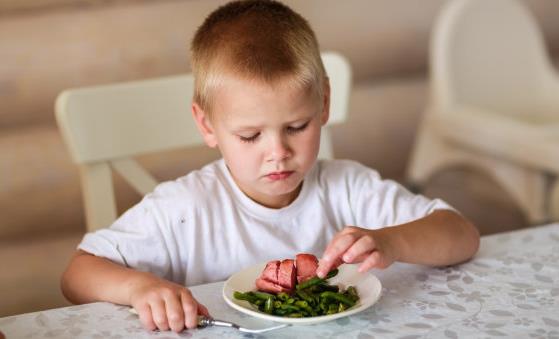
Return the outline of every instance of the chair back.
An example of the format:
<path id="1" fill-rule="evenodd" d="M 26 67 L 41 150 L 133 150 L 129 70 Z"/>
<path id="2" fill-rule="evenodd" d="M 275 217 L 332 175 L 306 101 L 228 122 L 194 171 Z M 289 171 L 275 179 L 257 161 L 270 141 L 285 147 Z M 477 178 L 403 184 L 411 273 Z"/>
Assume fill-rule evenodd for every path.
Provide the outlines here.
<path id="1" fill-rule="evenodd" d="M 525 119 L 546 120 L 549 113 L 543 106 L 546 86 L 553 69 L 547 55 L 542 35 L 533 16 L 522 4 L 515 0 L 455 0 L 447 3 L 437 21 L 432 36 L 430 57 L 433 104 L 446 110 L 449 106 L 464 105 L 484 108 Z"/>
<path id="2" fill-rule="evenodd" d="M 191 103 L 194 86 L 194 80 L 191 74 L 176 76 L 122 83 L 65 90 L 56 99 L 55 110 L 57 123 L 74 162 L 79 165 L 88 231 L 108 226 L 117 218 L 117 212 L 111 170 L 115 170 L 138 192 L 143 195 L 152 191 L 159 182 L 132 158 L 135 156 L 183 147 L 202 145 L 203 140 L 191 115 Z M 346 120 L 351 82 L 351 70 L 348 62 L 343 56 L 333 53 L 323 53 L 322 57 L 331 85 L 330 119 L 328 125 L 340 123 Z M 321 139 L 321 149 L 318 157 L 332 158 L 333 154 L 331 138 L 328 129 L 324 127 Z"/>

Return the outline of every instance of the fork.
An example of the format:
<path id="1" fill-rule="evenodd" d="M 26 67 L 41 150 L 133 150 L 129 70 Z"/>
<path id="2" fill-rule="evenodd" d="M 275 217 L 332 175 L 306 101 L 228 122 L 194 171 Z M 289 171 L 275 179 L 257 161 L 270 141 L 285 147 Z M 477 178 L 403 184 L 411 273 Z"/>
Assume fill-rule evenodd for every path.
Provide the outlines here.
<path id="1" fill-rule="evenodd" d="M 266 328 L 258 329 L 250 329 L 242 327 L 234 323 L 203 316 L 198 316 L 198 320 L 197 324 L 198 328 L 211 327 L 211 326 L 228 327 L 236 329 L 242 332 L 249 333 L 262 333 L 267 332 L 273 330 L 284 328 L 289 326 L 292 324 L 283 324 Z M 130 313 L 138 315 L 138 312 L 134 308 L 130 308 L 129 311 Z"/>
<path id="2" fill-rule="evenodd" d="M 265 328 L 259 329 L 250 329 L 242 327 L 234 323 L 202 316 L 198 316 L 198 327 L 201 328 L 213 326 L 228 327 L 234 328 L 242 332 L 251 333 L 262 333 L 290 326 L 290 324 L 283 324 Z"/>

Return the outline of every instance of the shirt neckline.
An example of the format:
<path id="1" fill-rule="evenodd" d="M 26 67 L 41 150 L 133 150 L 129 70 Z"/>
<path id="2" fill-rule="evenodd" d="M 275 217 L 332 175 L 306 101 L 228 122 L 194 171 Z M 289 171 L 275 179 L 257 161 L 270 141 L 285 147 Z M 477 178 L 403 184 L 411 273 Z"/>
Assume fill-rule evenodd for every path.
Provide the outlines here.
<path id="1" fill-rule="evenodd" d="M 278 209 L 270 208 L 262 205 L 256 202 L 246 195 L 238 186 L 234 180 L 223 158 L 218 161 L 218 167 L 230 190 L 235 199 L 239 202 L 241 207 L 248 213 L 260 218 L 275 218 L 273 219 L 288 217 L 296 214 L 302 207 L 309 193 L 316 168 L 316 161 L 311 169 L 305 176 L 302 183 L 302 187 L 298 195 L 293 202 L 286 206 Z"/>

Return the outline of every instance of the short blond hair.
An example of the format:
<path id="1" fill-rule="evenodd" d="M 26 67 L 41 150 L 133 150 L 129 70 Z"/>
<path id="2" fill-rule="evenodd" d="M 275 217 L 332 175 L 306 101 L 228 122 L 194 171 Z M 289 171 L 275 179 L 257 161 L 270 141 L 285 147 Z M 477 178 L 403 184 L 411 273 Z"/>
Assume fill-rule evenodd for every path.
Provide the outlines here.
<path id="1" fill-rule="evenodd" d="M 195 82 L 194 101 L 209 113 L 212 105 L 212 90 L 218 87 L 227 76 L 249 80 L 261 81 L 272 85 L 281 80 L 287 79 L 297 86 L 312 89 L 319 99 L 323 97 L 326 74 L 315 35 L 307 21 L 300 15 L 280 2 L 268 0 L 245 0 L 231 2 L 220 7 L 210 14 L 196 32 L 191 47 L 191 59 Z"/>

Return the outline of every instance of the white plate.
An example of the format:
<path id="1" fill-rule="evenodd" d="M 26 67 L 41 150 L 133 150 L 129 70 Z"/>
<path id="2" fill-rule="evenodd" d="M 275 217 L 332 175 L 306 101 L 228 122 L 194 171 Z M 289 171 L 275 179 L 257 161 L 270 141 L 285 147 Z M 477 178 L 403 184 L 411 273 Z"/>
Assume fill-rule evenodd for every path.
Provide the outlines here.
<path id="1" fill-rule="evenodd" d="M 259 311 L 246 301 L 238 300 L 233 297 L 233 293 L 236 291 L 244 292 L 256 290 L 255 281 L 260 275 L 265 267 L 266 263 L 262 263 L 245 269 L 234 274 L 225 283 L 223 289 L 223 296 L 225 300 L 231 307 L 249 315 L 260 318 L 277 322 L 304 325 L 314 324 L 332 320 L 359 312 L 371 306 L 380 298 L 381 292 L 381 284 L 377 277 L 369 273 L 362 274 L 357 271 L 358 265 L 352 265 L 346 264 L 339 267 L 339 273 L 333 278 L 329 279 L 329 283 L 339 285 L 343 288 L 350 286 L 355 286 L 358 292 L 360 299 L 356 305 L 340 313 L 320 316 L 300 318 L 292 318 L 270 315 Z"/>

